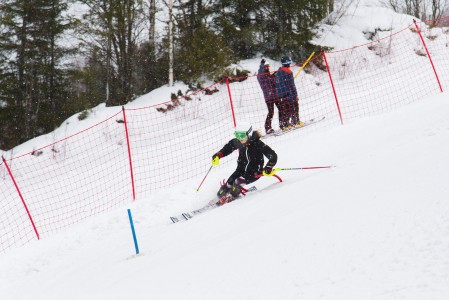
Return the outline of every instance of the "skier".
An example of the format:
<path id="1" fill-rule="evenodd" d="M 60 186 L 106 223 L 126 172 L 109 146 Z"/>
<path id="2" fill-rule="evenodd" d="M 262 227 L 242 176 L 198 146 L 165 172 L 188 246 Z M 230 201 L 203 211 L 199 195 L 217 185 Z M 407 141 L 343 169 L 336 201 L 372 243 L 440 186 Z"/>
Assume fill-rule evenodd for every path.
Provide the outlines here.
<path id="1" fill-rule="evenodd" d="M 276 87 L 278 96 L 280 97 L 285 110 L 285 117 L 282 121 L 282 130 L 288 130 L 292 128 L 292 127 L 297 128 L 301 127 L 305 124 L 299 120 L 299 102 L 296 87 L 294 81 L 293 73 L 290 68 L 290 64 L 292 63 L 291 58 L 287 56 L 283 56 L 281 60 L 282 67 L 278 71 L 276 74 Z"/>
<path id="2" fill-rule="evenodd" d="M 230 192 L 231 198 L 229 201 L 231 201 L 238 197 L 242 190 L 242 186 L 253 182 L 259 179 L 258 175 L 270 176 L 274 174 L 273 168 L 277 161 L 277 155 L 270 147 L 260 140 L 261 134 L 257 131 L 252 132 L 252 126 L 247 123 L 242 123 L 235 127 L 235 138 L 231 139 L 223 148 L 212 156 L 212 165 L 218 165 L 220 158 L 227 156 L 237 149 L 239 150 L 239 154 L 237 162 L 237 168 L 220 188 L 217 195 L 220 199 Z M 268 161 L 264 168 L 264 156 L 268 157 Z"/>
<path id="3" fill-rule="evenodd" d="M 270 74 L 270 65 L 264 60 L 266 59 L 262 59 L 259 67 L 258 74 L 257 78 L 264 95 L 265 100 L 268 110 L 268 112 L 265 123 L 265 128 L 266 134 L 270 134 L 274 132 L 271 125 L 274 114 L 274 105 L 278 108 L 279 120 L 283 119 L 283 112 L 280 101 L 277 95 L 276 90 L 276 77 L 275 73 Z"/>

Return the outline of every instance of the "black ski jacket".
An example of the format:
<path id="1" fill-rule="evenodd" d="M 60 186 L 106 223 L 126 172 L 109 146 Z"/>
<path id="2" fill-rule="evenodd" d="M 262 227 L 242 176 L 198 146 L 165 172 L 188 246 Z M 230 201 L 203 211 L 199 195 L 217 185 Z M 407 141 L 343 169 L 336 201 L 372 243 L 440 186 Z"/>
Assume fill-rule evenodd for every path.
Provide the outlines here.
<path id="1" fill-rule="evenodd" d="M 260 134 L 256 130 L 249 138 L 247 142 L 243 144 L 237 139 L 235 138 L 229 141 L 220 151 L 223 157 L 231 154 L 234 150 L 239 149 L 239 154 L 237 162 L 237 171 L 242 174 L 246 174 L 252 176 L 257 175 L 262 173 L 264 166 L 264 155 L 268 158 L 267 166 L 273 167 L 277 161 L 277 155 L 270 147 L 260 140 Z"/>

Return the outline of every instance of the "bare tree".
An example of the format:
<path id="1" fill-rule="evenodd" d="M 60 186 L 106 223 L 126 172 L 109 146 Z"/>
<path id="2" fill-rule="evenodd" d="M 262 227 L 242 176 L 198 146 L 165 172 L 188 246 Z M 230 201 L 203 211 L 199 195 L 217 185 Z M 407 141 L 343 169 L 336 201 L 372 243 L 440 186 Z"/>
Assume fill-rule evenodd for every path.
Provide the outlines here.
<path id="1" fill-rule="evenodd" d="M 423 0 L 412 0 L 413 11 L 413 15 L 418 18 L 420 18 L 421 8 L 422 3 L 420 2 Z"/>
<path id="2" fill-rule="evenodd" d="M 154 50 L 155 45 L 156 31 L 156 5 L 156 0 L 149 0 L 149 41 L 150 45 Z"/>
<path id="3" fill-rule="evenodd" d="M 436 23 L 436 20 L 440 18 L 445 14 L 449 1 L 447 0 L 432 0 L 431 12 L 432 14 L 432 18 Z"/>
<path id="4" fill-rule="evenodd" d="M 131 101 L 134 94 L 134 66 L 133 61 L 145 19 L 143 16 L 143 5 L 141 0 L 126 0 L 122 1 L 108 0 L 79 0 L 90 8 L 83 18 L 84 26 L 80 27 L 84 34 L 82 36 L 89 48 L 98 50 L 104 57 L 107 70 L 107 81 L 106 85 L 107 101 L 107 105 L 121 105 Z"/>
<path id="5" fill-rule="evenodd" d="M 403 3 L 403 0 L 388 0 L 388 3 L 391 8 L 396 12 L 400 12 L 402 11 L 402 7 L 401 3 Z"/>

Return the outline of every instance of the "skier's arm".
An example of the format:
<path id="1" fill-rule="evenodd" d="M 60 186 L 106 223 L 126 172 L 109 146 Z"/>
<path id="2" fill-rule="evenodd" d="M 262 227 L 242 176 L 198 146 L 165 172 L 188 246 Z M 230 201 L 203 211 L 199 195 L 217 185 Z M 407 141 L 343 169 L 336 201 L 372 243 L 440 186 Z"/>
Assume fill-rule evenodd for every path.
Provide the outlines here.
<path id="1" fill-rule="evenodd" d="M 230 154 L 236 149 L 237 149 L 234 142 L 234 139 L 232 139 L 219 151 L 212 156 L 212 164 L 215 166 L 219 164 L 219 159 Z"/>
<path id="2" fill-rule="evenodd" d="M 280 72 L 276 73 L 275 81 L 276 83 L 276 91 L 279 97 L 281 98 L 285 96 L 284 94 L 283 81 L 283 72 L 279 71 Z"/>
<path id="3" fill-rule="evenodd" d="M 264 64 L 261 63 L 259 67 L 258 72 L 259 75 L 264 73 Z"/>
<path id="4" fill-rule="evenodd" d="M 262 149 L 262 153 L 268 158 L 268 161 L 265 167 L 268 167 L 273 168 L 274 166 L 277 162 L 277 155 L 274 150 L 273 150 L 267 145 L 263 143 Z"/>

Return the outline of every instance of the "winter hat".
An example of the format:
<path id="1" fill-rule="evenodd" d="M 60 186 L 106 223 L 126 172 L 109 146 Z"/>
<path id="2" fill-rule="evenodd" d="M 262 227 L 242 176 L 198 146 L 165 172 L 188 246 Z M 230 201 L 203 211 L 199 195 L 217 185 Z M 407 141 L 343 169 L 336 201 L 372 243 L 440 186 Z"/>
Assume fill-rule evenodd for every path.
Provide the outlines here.
<path id="1" fill-rule="evenodd" d="M 291 58 L 289 56 L 285 56 L 281 58 L 281 63 L 283 66 L 290 65 L 292 62 Z"/>

